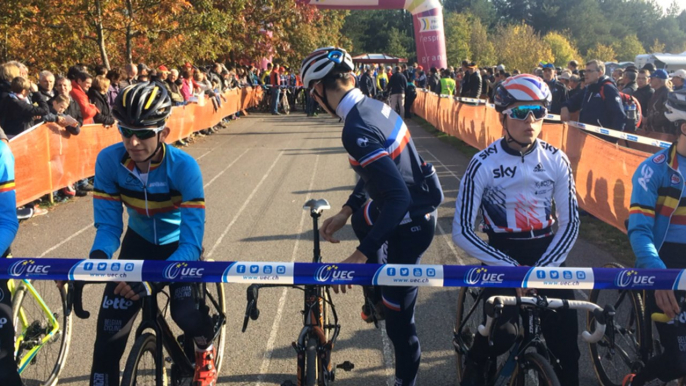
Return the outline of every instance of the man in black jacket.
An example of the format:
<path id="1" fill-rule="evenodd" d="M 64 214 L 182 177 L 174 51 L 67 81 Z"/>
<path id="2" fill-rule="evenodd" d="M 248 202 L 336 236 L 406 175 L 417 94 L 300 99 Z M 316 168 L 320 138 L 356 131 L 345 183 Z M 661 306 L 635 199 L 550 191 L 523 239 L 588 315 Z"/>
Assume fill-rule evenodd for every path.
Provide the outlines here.
<path id="1" fill-rule="evenodd" d="M 427 85 L 429 90 L 437 94 L 440 94 L 440 78 L 437 72 L 437 68 L 433 66 L 430 70 L 430 75 L 427 80 Z"/>
<path id="2" fill-rule="evenodd" d="M 460 96 L 470 98 L 479 98 L 481 94 L 482 85 L 482 81 L 481 76 L 479 70 L 476 66 L 476 63 L 472 62 L 466 63 L 466 66 L 463 61 L 463 67 L 466 67 L 465 76 L 464 78 L 463 87 Z"/>
<path id="3" fill-rule="evenodd" d="M 47 71 L 41 71 L 39 75 L 38 91 L 43 97 L 47 101 L 48 101 L 55 97 L 55 93 L 54 89 L 55 79 L 54 75 L 50 72 L 46 70 Z"/>
<path id="4" fill-rule="evenodd" d="M 543 77 L 550 89 L 552 95 L 552 99 L 549 108 L 549 112 L 552 114 L 560 114 L 562 104 L 568 99 L 568 92 L 564 84 L 556 80 L 555 73 L 555 67 L 549 63 L 543 66 Z"/>
<path id="5" fill-rule="evenodd" d="M 633 95 L 639 102 L 643 117 L 647 116 L 647 113 L 649 102 L 652 97 L 654 93 L 654 89 L 649 85 L 650 79 L 650 70 L 640 70 L 637 75 L 636 81 L 638 87 Z"/>
<path id="6" fill-rule="evenodd" d="M 360 78 L 360 82 L 359 87 L 362 92 L 365 96 L 373 98 L 375 95 L 376 90 L 375 83 L 373 77 L 373 71 L 371 68 L 367 67 L 364 72 Z"/>
<path id="7" fill-rule="evenodd" d="M 2 102 L 5 115 L 3 122 L 3 129 L 9 137 L 16 136 L 31 127 L 34 117 L 38 116 L 42 117 L 50 114 L 49 107 L 47 103 L 37 90 L 33 92 L 33 98 L 29 98 L 31 85 L 30 80 L 20 77 L 15 77 L 11 83 L 11 92 L 7 98 Z"/>
<path id="8" fill-rule="evenodd" d="M 405 93 L 407 86 L 407 79 L 400 71 L 400 67 L 396 66 L 389 82 L 388 88 L 390 89 L 390 104 L 391 108 L 395 110 L 402 117 L 404 110 L 404 103 Z"/>
<path id="9" fill-rule="evenodd" d="M 83 124 L 83 119 L 80 107 L 76 101 L 70 96 L 71 88 L 71 83 L 68 78 L 62 77 L 58 77 L 55 83 L 55 91 L 57 95 L 63 95 L 69 98 L 70 102 L 67 108 L 64 112 L 65 115 L 68 115 L 75 119 L 79 124 L 71 129 L 67 128 L 69 132 L 75 135 L 78 135 L 80 131 L 80 128 Z"/>

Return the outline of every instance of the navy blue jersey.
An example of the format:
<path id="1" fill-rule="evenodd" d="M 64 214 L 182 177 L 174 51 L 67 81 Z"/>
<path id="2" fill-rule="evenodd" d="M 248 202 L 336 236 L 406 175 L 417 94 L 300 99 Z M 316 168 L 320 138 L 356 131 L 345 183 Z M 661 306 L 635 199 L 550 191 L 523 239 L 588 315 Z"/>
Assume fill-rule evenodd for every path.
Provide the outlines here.
<path id="1" fill-rule="evenodd" d="M 414 146 L 410 132 L 400 116 L 393 111 L 388 105 L 364 96 L 359 89 L 353 89 L 344 96 L 337 109 L 337 114 L 345 120 L 342 136 L 342 142 L 349 156 L 349 160 L 356 173 L 361 177 L 346 205 L 357 211 L 362 207 L 368 197 L 375 201 L 379 213 L 370 214 L 368 220 L 374 222 L 372 230 L 362 242 L 358 249 L 368 257 L 374 256 L 379 247 L 384 243 L 397 225 L 428 214 L 434 211 L 442 201 L 443 194 L 433 166 L 424 162 Z"/>

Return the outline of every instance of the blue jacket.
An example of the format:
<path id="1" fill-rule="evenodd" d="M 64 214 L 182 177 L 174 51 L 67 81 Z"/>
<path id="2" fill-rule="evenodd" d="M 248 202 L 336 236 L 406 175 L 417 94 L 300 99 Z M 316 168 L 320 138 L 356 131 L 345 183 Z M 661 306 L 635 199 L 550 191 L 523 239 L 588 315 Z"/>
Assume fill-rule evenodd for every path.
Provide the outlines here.
<path id="1" fill-rule="evenodd" d="M 130 158 L 123 144 L 119 143 L 102 150 L 97 157 L 93 200 L 96 235 L 91 253 L 97 250 L 104 252 L 110 259 L 120 245 L 120 238 L 123 231 L 123 204 L 127 207 L 129 218 L 129 227 L 152 244 L 163 245 L 179 241 L 178 249 L 167 260 L 184 261 L 198 260 L 201 254 L 205 219 L 205 206 L 201 171 L 197 163 L 190 155 L 176 148 L 162 144 L 163 157 L 161 162 L 151 164 L 146 185 L 134 172 L 135 164 Z"/>
<path id="2" fill-rule="evenodd" d="M 607 76 L 602 76 L 596 83 L 586 87 L 583 92 L 578 93 L 562 104 L 562 107 L 567 107 L 571 113 L 581 110 L 579 121 L 582 123 L 623 131 L 626 121 L 626 117 L 621 99 L 617 88 Z"/>
<path id="3" fill-rule="evenodd" d="M 673 216 L 686 216 L 686 208 L 680 208 L 679 203 L 684 187 L 684 180 L 678 169 L 678 162 L 675 143 L 669 149 L 665 149 L 651 156 L 640 164 L 632 179 L 633 184 L 628 229 L 629 238 L 635 255 L 636 255 L 636 268 L 659 269 L 667 268 L 658 253 L 665 239 L 670 222 Z"/>
<path id="4" fill-rule="evenodd" d="M 16 199 L 14 175 L 14 158 L 9 147 L 4 141 L 0 141 L 0 257 L 7 251 L 14 239 L 18 230 L 18 222 L 16 214 Z"/>

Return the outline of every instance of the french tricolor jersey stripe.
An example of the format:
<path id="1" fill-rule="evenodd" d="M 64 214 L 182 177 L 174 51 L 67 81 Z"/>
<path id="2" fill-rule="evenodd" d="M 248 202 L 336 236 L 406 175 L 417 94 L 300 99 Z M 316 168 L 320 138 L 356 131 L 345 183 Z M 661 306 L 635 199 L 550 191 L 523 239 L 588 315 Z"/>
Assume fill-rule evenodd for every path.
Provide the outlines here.
<path id="1" fill-rule="evenodd" d="M 402 119 L 399 116 L 396 123 L 396 127 L 391 135 L 386 142 L 388 151 L 392 159 L 396 158 L 400 155 L 411 138 L 410 132 Z"/>
<path id="2" fill-rule="evenodd" d="M 367 155 L 359 161 L 359 165 L 363 167 L 365 167 L 376 160 L 382 157 L 390 155 L 389 154 L 386 150 L 382 149 L 377 149 Z"/>

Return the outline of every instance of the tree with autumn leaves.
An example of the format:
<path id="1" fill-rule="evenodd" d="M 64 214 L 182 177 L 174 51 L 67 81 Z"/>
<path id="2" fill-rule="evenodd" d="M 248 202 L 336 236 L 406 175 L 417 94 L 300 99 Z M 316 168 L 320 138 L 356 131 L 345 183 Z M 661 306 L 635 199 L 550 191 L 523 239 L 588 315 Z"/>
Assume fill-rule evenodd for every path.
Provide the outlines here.
<path id="1" fill-rule="evenodd" d="M 271 55 L 287 63 L 295 64 L 306 54 L 321 45 L 337 44 L 345 47 L 351 44 L 340 32 L 346 13 L 341 11 L 322 11 L 296 0 L 38 0 L 3 0 L 3 11 L 0 15 L 0 61 L 17 60 L 25 62 L 33 72 L 44 69 L 63 74 L 68 67 L 76 63 L 89 65 L 102 64 L 108 67 L 119 67 L 129 62 L 144 62 L 150 64 L 206 63 L 214 61 L 252 63 Z"/>

